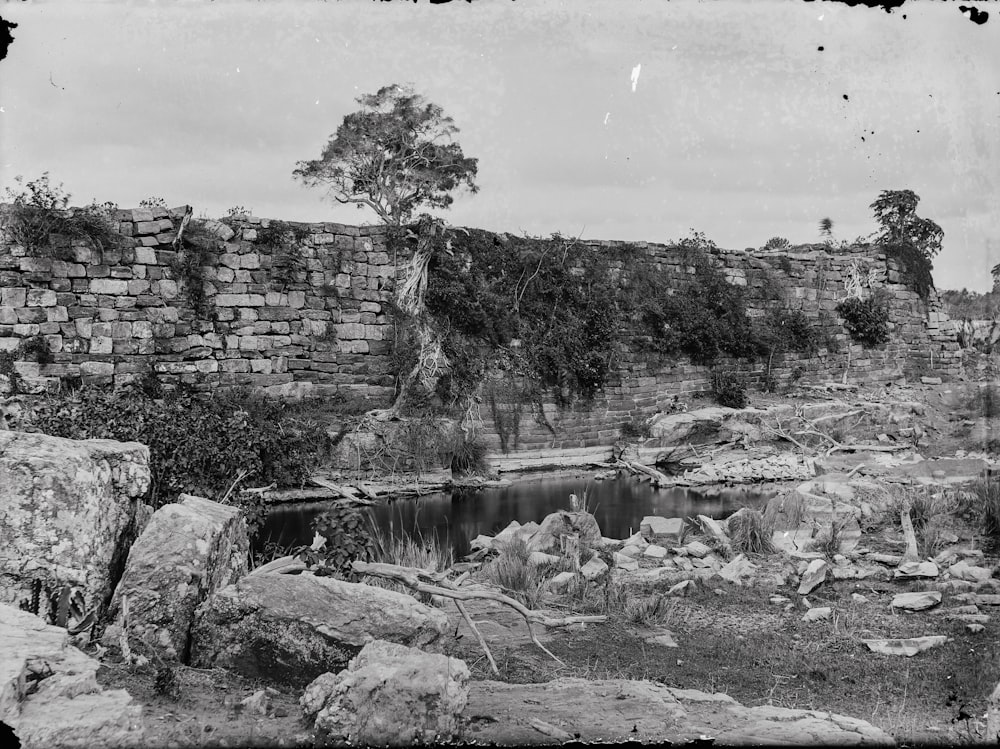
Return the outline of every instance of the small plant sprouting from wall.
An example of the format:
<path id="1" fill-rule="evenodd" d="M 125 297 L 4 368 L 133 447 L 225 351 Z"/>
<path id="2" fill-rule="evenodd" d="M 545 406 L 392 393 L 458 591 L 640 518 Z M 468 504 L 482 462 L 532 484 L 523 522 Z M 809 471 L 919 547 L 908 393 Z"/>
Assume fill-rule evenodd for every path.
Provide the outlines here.
<path id="1" fill-rule="evenodd" d="M 182 236 L 182 248 L 175 255 L 170 264 L 171 271 L 175 279 L 183 282 L 185 292 L 191 305 L 199 319 L 208 319 L 213 310 L 209 302 L 205 289 L 204 267 L 213 265 L 216 261 L 220 241 L 216 234 L 206 227 L 203 221 L 195 219 L 189 222 Z"/>
<path id="2" fill-rule="evenodd" d="M 34 257 L 51 257 L 62 260 L 72 260 L 71 242 L 75 240 L 87 240 L 101 251 L 122 246 L 128 241 L 116 232 L 112 218 L 117 207 L 114 203 L 93 204 L 80 208 L 69 209 L 70 194 L 64 191 L 62 184 L 53 184 L 47 171 L 38 178 L 27 182 L 20 176 L 14 177 L 19 189 L 6 188 L 3 198 L 5 204 L 0 212 L 0 226 L 13 244 L 22 246 L 27 254 Z"/>
<path id="3" fill-rule="evenodd" d="M 43 336 L 37 335 L 24 339 L 12 351 L 0 352 L 0 376 L 5 377 L 7 382 L 7 390 L 12 396 L 25 392 L 25 388 L 23 379 L 15 367 L 15 362 L 24 361 L 34 361 L 41 365 L 51 364 L 54 360 L 50 347 Z"/>
<path id="4" fill-rule="evenodd" d="M 280 221 L 271 220 L 266 227 L 257 228 L 257 246 L 271 253 L 272 258 L 271 271 L 271 285 L 280 291 L 292 283 L 305 282 L 308 268 L 306 259 L 302 254 L 300 247 L 310 235 L 309 227 Z"/>
<path id="5" fill-rule="evenodd" d="M 836 309 L 843 319 L 845 328 L 854 340 L 866 347 L 872 347 L 890 341 L 889 326 L 889 308 L 883 296 L 876 294 L 863 299 L 856 297 L 851 297 L 840 302 Z"/>

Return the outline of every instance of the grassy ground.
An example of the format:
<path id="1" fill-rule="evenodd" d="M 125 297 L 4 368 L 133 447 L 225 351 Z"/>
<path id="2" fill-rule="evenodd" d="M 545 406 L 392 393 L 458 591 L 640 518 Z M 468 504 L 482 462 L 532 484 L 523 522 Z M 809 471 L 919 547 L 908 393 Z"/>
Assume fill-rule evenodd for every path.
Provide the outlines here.
<path id="1" fill-rule="evenodd" d="M 814 623 L 801 622 L 802 607 L 788 611 L 767 601 L 771 592 L 722 584 L 717 591 L 703 589 L 687 599 L 676 599 L 663 623 L 675 636 L 679 648 L 668 648 L 645 641 L 637 627 L 613 615 L 608 623 L 570 629 L 546 641 L 546 646 L 566 664 L 561 666 L 529 643 L 494 646 L 502 680 L 517 683 L 541 682 L 560 677 L 649 679 L 674 687 L 726 693 L 747 706 L 766 705 L 829 711 L 865 719 L 903 742 L 967 742 L 981 740 L 987 697 L 1000 678 L 1000 625 L 991 621 L 984 632 L 972 635 L 963 624 L 933 613 L 893 613 L 888 605 L 892 595 L 909 587 L 884 584 L 868 587 L 844 582 L 824 585 L 808 597 L 813 604 L 834 606 L 833 620 Z M 954 640 L 910 658 L 871 653 L 860 639 L 913 637 L 940 633 Z M 494 678 L 473 641 L 460 646 L 477 678 Z M 865 604 L 851 601 L 851 592 L 862 592 L 869 600 Z M 781 591 L 794 598 L 794 590 Z"/>

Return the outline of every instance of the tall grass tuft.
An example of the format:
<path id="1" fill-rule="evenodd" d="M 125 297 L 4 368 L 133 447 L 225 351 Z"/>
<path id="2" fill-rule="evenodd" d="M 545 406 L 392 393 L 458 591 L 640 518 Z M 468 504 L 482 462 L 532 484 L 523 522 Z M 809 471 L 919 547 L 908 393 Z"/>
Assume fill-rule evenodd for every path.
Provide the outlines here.
<path id="1" fill-rule="evenodd" d="M 631 597 L 626 599 L 622 608 L 622 616 L 629 623 L 642 626 L 665 623 L 669 621 L 676 601 L 668 601 L 667 596 L 655 595 L 647 597 Z"/>
<path id="2" fill-rule="evenodd" d="M 384 531 L 372 523 L 370 532 L 373 545 L 372 554 L 372 561 L 439 572 L 449 569 L 455 562 L 452 548 L 442 542 L 437 535 L 425 536 L 416 529 L 414 535 L 401 534 L 397 536 Z M 401 583 L 373 576 L 366 576 L 361 579 L 362 583 L 416 596 L 420 600 L 425 603 L 429 602 L 430 596 L 426 594 L 416 594 Z"/>
<path id="3" fill-rule="evenodd" d="M 774 529 L 794 529 L 800 526 L 804 517 L 805 499 L 797 492 L 791 492 L 784 496 L 774 496 L 766 504 L 763 516 L 765 526 Z"/>
<path id="4" fill-rule="evenodd" d="M 979 527 L 980 531 L 992 546 L 1000 546 L 1000 477 L 992 477 L 984 474 L 974 485 L 972 491 L 964 493 L 959 497 L 960 505 L 960 511 L 964 510 Z"/>
<path id="5" fill-rule="evenodd" d="M 446 570 L 454 564 L 454 556 L 451 547 L 442 543 L 436 535 L 425 536 L 418 531 L 413 535 L 401 534 L 397 536 L 382 530 L 373 524 L 371 533 L 374 546 L 373 561 L 409 567 L 414 567 L 436 572 Z"/>
<path id="6" fill-rule="evenodd" d="M 774 549 L 771 538 L 773 526 L 766 521 L 764 514 L 755 509 L 743 508 L 728 518 L 727 525 L 727 531 L 735 551 L 756 555 L 772 553 Z"/>
<path id="7" fill-rule="evenodd" d="M 502 591 L 532 609 L 536 608 L 542 599 L 546 581 L 551 576 L 551 571 L 529 562 L 530 552 L 525 541 L 520 538 L 515 538 L 502 547 L 499 554 L 481 569 L 482 577 L 500 587 Z"/>

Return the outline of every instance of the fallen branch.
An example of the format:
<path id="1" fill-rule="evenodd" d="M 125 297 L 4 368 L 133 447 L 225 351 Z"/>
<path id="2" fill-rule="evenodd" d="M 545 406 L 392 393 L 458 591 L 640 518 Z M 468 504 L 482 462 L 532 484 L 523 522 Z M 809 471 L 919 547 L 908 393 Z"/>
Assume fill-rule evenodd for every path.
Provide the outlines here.
<path id="1" fill-rule="evenodd" d="M 459 589 L 455 583 L 447 579 L 447 572 L 432 572 L 422 569 L 389 564 L 354 561 L 351 566 L 357 574 L 385 578 L 401 584 L 419 593 L 453 599 L 493 664 L 493 659 L 481 634 L 472 620 L 459 604 L 471 600 L 488 600 L 511 607 L 524 618 L 529 636 L 533 643 L 549 656 L 561 664 L 566 665 L 539 641 L 531 627 L 532 622 L 551 628 L 562 627 L 578 623 L 605 622 L 607 616 L 572 616 L 555 619 L 528 608 L 516 600 L 496 591 L 482 588 L 474 589 Z"/>
<path id="2" fill-rule="evenodd" d="M 336 495 L 353 503 L 365 505 L 375 504 L 372 500 L 358 496 L 348 491 L 343 487 L 335 483 L 321 477 L 311 475 L 310 480 L 315 484 L 331 491 Z"/>
<path id="3" fill-rule="evenodd" d="M 177 233 L 172 243 L 173 249 L 179 252 L 182 248 L 183 235 L 193 215 L 193 207 L 189 205 L 185 207 L 185 213 L 183 217 Z"/>
<path id="4" fill-rule="evenodd" d="M 901 524 L 906 544 L 906 549 L 901 560 L 901 564 L 905 564 L 911 562 L 919 562 L 920 559 L 916 537 L 910 514 L 910 508 L 907 506 L 901 513 Z"/>
<path id="5" fill-rule="evenodd" d="M 536 730 L 545 735 L 560 741 L 569 741 L 573 739 L 573 735 L 540 719 L 535 718 L 529 721 L 529 725 Z"/>
<path id="6" fill-rule="evenodd" d="M 661 472 L 637 462 L 619 458 L 616 464 L 628 469 L 634 473 L 640 473 L 648 476 L 659 485 L 667 486 L 672 484 L 671 479 Z"/>

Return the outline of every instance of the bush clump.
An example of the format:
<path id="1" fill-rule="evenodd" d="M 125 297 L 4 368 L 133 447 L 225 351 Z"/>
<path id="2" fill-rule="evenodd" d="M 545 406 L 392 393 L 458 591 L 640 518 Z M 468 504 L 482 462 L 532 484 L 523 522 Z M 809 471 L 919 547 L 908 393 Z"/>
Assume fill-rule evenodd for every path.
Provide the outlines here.
<path id="1" fill-rule="evenodd" d="M 154 387 L 113 390 L 94 387 L 39 396 L 28 415 L 28 424 L 39 432 L 75 440 L 97 438 L 139 442 L 150 447 L 152 482 L 148 501 L 155 509 L 176 499 L 182 492 L 219 500 L 241 476 L 243 486 L 275 484 L 288 487 L 302 486 L 312 472 L 326 438 L 322 425 L 304 415 L 302 407 L 251 395 L 247 390 L 224 391 L 208 398 L 174 390 L 157 398 Z"/>
<path id="2" fill-rule="evenodd" d="M 52 256 L 66 260 L 72 259 L 68 244 L 73 240 L 88 240 L 101 250 L 123 246 L 128 241 L 117 232 L 111 219 L 112 212 L 118 207 L 112 203 L 93 204 L 80 208 L 68 209 L 70 194 L 66 193 L 61 184 L 52 184 L 47 171 L 38 178 L 26 183 L 20 175 L 14 180 L 20 189 L 7 188 L 3 197 L 4 206 L 0 214 L 0 225 L 12 243 L 23 247 L 29 256 L 43 257 Z M 64 239 L 62 244 L 57 243 L 57 236 Z"/>
<path id="3" fill-rule="evenodd" d="M 308 546 L 300 547 L 295 555 L 309 566 L 315 568 L 315 574 L 335 577 L 347 580 L 357 580 L 357 575 L 351 566 L 353 561 L 368 561 L 376 555 L 376 539 L 370 518 L 363 510 L 340 501 L 314 519 L 312 525 L 314 532 L 327 540 L 319 549 Z"/>
<path id="4" fill-rule="evenodd" d="M 738 372 L 714 372 L 712 378 L 712 392 L 716 402 L 720 405 L 732 408 L 745 408 L 748 402 L 747 395 L 748 382 L 745 375 Z"/>
<path id="5" fill-rule="evenodd" d="M 889 309 L 884 299 L 876 295 L 863 299 L 852 297 L 844 300 L 837 305 L 836 309 L 843 319 L 845 328 L 854 340 L 867 347 L 873 347 L 889 341 Z"/>

